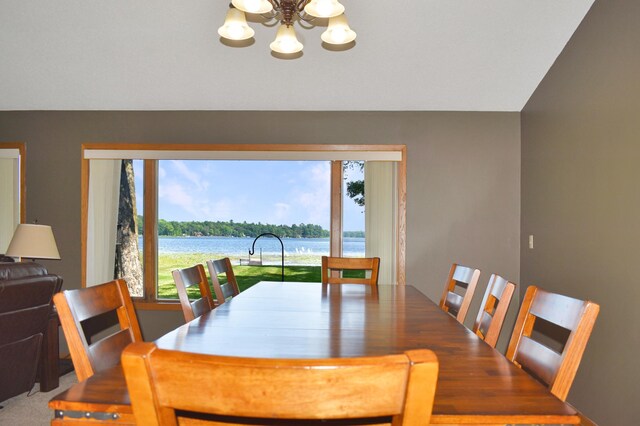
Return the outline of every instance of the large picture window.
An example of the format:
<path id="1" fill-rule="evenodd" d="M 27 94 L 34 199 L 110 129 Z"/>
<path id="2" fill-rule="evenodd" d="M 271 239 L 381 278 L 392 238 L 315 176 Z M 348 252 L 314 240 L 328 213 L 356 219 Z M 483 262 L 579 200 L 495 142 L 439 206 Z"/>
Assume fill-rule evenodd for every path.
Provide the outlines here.
<path id="1" fill-rule="evenodd" d="M 139 307 L 158 308 L 174 304 L 176 295 L 170 270 L 191 266 L 213 258 L 230 257 L 235 265 L 274 265 L 280 263 L 280 244 L 269 236 L 261 239 L 253 256 L 248 255 L 246 248 L 256 236 L 265 233 L 281 236 L 286 246 L 287 280 L 300 281 L 315 280 L 306 267 L 296 271 L 296 265 L 320 265 L 320 255 L 347 256 L 380 256 L 384 263 L 380 275 L 386 277 L 382 282 L 404 284 L 404 240 L 405 190 L 405 146 L 265 145 L 107 145 L 92 144 L 83 146 L 83 228 L 83 285 L 89 286 L 124 276 Z M 266 279 L 275 279 L 265 267 L 257 271 Z M 387 163 L 386 172 L 378 170 Z"/>

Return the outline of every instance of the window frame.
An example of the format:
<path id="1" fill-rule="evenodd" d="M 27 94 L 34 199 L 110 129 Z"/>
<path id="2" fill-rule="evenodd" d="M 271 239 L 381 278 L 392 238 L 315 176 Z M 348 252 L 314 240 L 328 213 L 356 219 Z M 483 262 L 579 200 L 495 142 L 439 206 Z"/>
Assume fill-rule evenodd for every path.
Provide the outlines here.
<path id="1" fill-rule="evenodd" d="M 210 152 L 214 155 L 219 154 L 222 160 L 231 155 L 256 155 L 255 160 L 260 160 L 259 155 L 264 155 L 264 159 L 276 159 L 276 155 L 293 156 L 300 152 L 302 156 L 317 155 L 318 159 L 331 161 L 330 230 L 330 250 L 332 255 L 338 255 L 342 248 L 342 160 L 364 159 L 369 153 L 373 159 L 389 156 L 396 158 L 397 168 L 397 251 L 396 268 L 398 285 L 406 285 L 405 265 L 406 257 L 406 145 L 346 145 L 324 144 L 169 144 L 85 143 L 81 147 L 81 286 L 86 288 L 88 203 L 89 189 L 89 172 L 91 153 L 107 156 L 114 151 L 141 152 L 161 156 L 166 152 L 176 152 L 180 156 L 189 155 L 189 152 Z M 144 297 L 134 299 L 134 304 L 138 309 L 161 310 L 180 310 L 179 301 L 156 299 L 157 281 L 157 245 L 158 159 L 144 159 L 144 236 L 143 263 Z M 141 159 L 130 155 L 130 159 Z"/>

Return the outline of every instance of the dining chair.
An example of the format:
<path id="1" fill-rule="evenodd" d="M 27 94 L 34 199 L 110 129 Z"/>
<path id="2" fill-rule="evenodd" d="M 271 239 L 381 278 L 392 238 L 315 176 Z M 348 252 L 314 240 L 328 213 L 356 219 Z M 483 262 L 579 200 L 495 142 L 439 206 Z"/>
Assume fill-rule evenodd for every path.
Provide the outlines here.
<path id="1" fill-rule="evenodd" d="M 344 283 L 359 284 L 367 284 L 377 288 L 378 281 L 380 257 L 362 258 L 330 257 L 326 256 L 322 256 L 322 265 L 321 280 L 323 284 L 340 284 Z M 369 278 L 358 278 L 344 277 L 342 272 L 347 271 L 364 271 L 369 274 Z M 338 276 L 334 276 L 333 271 L 338 271 Z"/>
<path id="2" fill-rule="evenodd" d="M 126 283 L 122 278 L 99 285 L 80 289 L 68 290 L 58 293 L 53 298 L 67 343 L 78 380 L 83 381 L 96 373 L 107 369 L 118 364 L 123 350 L 129 343 L 142 341 L 142 336 L 136 315 Z M 106 337 L 99 338 L 93 333 L 89 334 L 85 330 L 99 322 L 101 327 L 108 330 Z M 115 332 L 111 329 L 114 325 L 111 320 L 117 322 L 118 328 Z"/>
<path id="3" fill-rule="evenodd" d="M 207 312 L 211 311 L 215 306 L 208 280 L 205 273 L 204 268 L 201 264 L 197 264 L 191 267 L 181 269 L 173 270 L 172 274 L 177 291 L 184 317 L 187 323 Z M 188 288 L 198 285 L 200 297 L 193 301 L 190 300 L 188 293 Z"/>
<path id="4" fill-rule="evenodd" d="M 411 350 L 401 354 L 372 357 L 349 358 L 304 359 L 245 358 L 209 355 L 159 349 L 152 343 L 137 343 L 129 346 L 122 355 L 122 363 L 134 415 L 138 424 L 151 425 L 178 425 L 177 416 L 224 420 L 230 424 L 305 424 L 305 420 L 312 421 L 350 419 L 377 418 L 375 424 L 381 424 L 380 417 L 390 418 L 394 425 L 429 425 L 438 373 L 438 362 L 434 353 L 426 349 Z"/>
<path id="5" fill-rule="evenodd" d="M 507 312 L 516 286 L 499 275 L 492 273 L 481 306 L 472 331 L 492 347 L 496 346 L 503 324 Z"/>
<path id="6" fill-rule="evenodd" d="M 584 351 L 599 312 L 599 305 L 590 301 L 585 301 L 546 291 L 531 285 L 527 290 L 519 312 L 506 355 L 509 360 L 549 387 L 550 392 L 560 399 L 565 400 L 573 382 Z M 564 342 L 552 343 L 557 340 L 554 336 L 560 334 Z M 538 328 L 538 320 L 542 320 Z"/>
<path id="7" fill-rule="evenodd" d="M 228 299 L 238 295 L 239 293 L 239 289 L 230 259 L 228 257 L 218 260 L 207 260 L 207 266 L 216 298 L 216 303 L 219 305 L 223 303 Z M 221 284 L 218 275 L 225 273 L 226 278 L 226 282 Z"/>
<path id="8" fill-rule="evenodd" d="M 480 274 L 480 270 L 460 265 L 454 263 L 451 268 L 439 306 L 442 309 L 456 318 L 458 322 L 463 323 L 466 317 Z M 463 294 L 458 294 L 463 291 Z"/>

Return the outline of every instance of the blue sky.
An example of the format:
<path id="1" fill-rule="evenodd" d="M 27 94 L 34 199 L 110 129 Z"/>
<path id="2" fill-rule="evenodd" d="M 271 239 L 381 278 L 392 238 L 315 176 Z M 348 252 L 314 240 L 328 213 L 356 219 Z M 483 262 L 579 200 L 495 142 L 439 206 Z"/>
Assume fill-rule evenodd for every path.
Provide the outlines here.
<path id="1" fill-rule="evenodd" d="M 228 161 L 162 160 L 159 166 L 159 217 L 166 220 L 186 221 L 193 220 L 197 221 L 212 220 L 280 224 L 309 223 L 321 225 L 325 229 L 329 229 L 330 163 L 326 161 Z M 364 230 L 364 210 L 348 198 L 344 202 L 344 231 Z M 142 200 L 142 162 L 135 161 L 137 200 Z M 360 171 L 350 171 L 350 178 L 362 178 Z"/>

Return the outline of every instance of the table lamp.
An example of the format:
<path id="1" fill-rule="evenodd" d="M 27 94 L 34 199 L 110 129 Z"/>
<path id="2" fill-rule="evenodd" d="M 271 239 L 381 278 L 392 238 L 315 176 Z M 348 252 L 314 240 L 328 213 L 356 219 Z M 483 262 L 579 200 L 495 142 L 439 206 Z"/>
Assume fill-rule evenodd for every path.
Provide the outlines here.
<path id="1" fill-rule="evenodd" d="M 8 256 L 33 259 L 52 259 L 59 260 L 60 257 L 51 226 L 38 224 L 19 224 L 15 231 L 11 241 L 7 249 L 6 254 Z"/>

